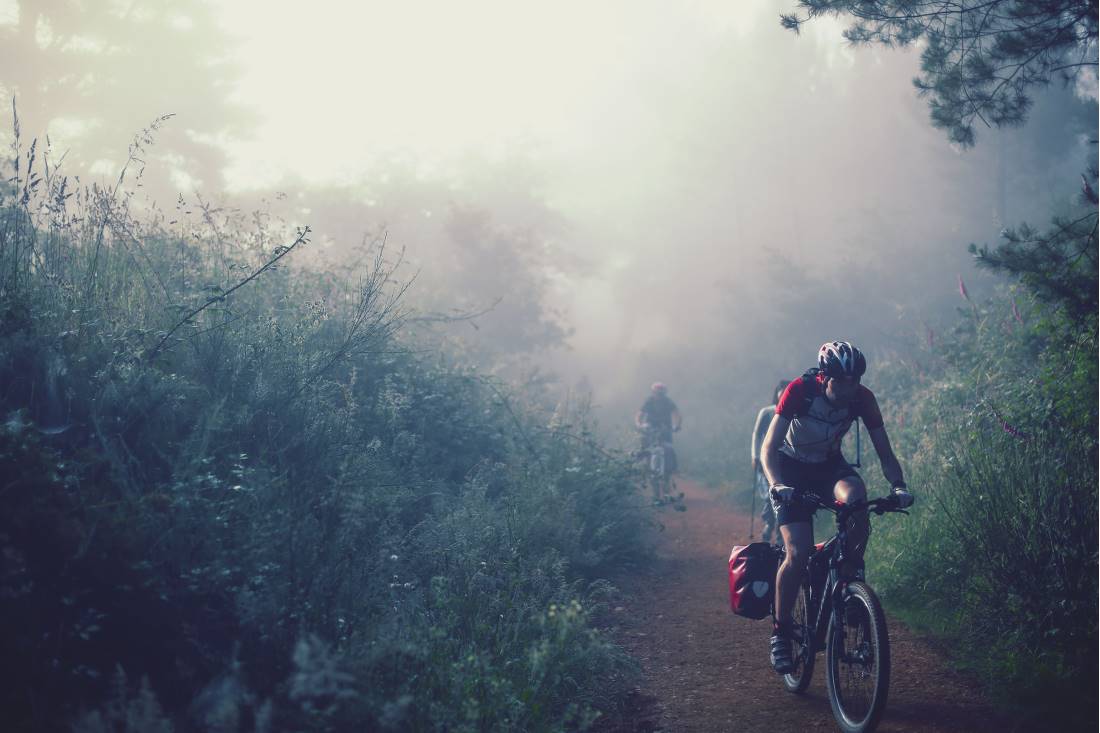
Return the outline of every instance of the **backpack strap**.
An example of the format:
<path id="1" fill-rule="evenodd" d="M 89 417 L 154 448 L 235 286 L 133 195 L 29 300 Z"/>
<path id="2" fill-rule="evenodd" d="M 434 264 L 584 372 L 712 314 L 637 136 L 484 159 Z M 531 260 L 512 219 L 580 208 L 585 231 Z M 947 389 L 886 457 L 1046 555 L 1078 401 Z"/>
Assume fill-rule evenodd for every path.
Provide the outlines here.
<path id="1" fill-rule="evenodd" d="M 815 396 L 812 391 L 816 388 L 817 377 L 820 370 L 815 367 L 808 370 L 800 377 L 803 385 L 803 403 L 800 407 L 799 415 L 808 415 Z"/>
<path id="2" fill-rule="evenodd" d="M 802 414 L 808 414 L 814 397 L 810 390 L 816 388 L 812 385 L 817 379 L 820 368 L 811 368 L 804 373 L 801 378 L 804 386 L 804 403 L 802 407 Z M 856 462 L 850 465 L 856 468 L 861 468 L 861 453 L 860 418 L 855 416 L 860 413 L 858 399 L 859 395 L 858 390 L 856 395 L 849 407 L 850 412 L 854 414 L 852 420 L 855 424 L 856 434 Z"/>

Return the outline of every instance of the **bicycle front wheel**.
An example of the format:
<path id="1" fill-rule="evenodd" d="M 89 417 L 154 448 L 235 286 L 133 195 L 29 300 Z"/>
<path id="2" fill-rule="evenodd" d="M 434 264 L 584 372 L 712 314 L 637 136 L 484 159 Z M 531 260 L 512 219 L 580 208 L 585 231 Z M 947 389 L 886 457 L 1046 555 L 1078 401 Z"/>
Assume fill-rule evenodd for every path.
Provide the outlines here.
<path id="1" fill-rule="evenodd" d="M 794 671 L 783 676 L 783 682 L 786 690 L 792 693 L 802 693 L 807 689 L 812 678 L 815 660 L 814 641 L 810 615 L 810 589 L 808 581 L 804 580 L 793 610 L 793 619 L 795 630 L 795 639 L 793 643 Z"/>
<path id="2" fill-rule="evenodd" d="M 826 674 L 827 692 L 834 715 L 841 729 L 847 733 L 868 733 L 876 728 L 884 711 L 888 696 L 890 673 L 889 642 L 884 614 L 880 602 L 869 586 L 859 581 L 849 583 L 842 606 L 830 622 L 826 648 L 827 667 Z"/>

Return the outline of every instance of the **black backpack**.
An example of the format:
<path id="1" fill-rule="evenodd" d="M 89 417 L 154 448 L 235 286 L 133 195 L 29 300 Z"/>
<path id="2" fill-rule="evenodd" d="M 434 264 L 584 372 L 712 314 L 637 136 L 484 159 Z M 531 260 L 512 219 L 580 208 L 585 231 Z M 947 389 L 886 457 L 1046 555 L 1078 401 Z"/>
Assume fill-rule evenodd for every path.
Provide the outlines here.
<path id="1" fill-rule="evenodd" d="M 821 371 L 818 367 L 813 367 L 802 374 L 800 378 L 804 388 L 804 395 L 803 402 L 798 413 L 800 415 L 805 415 L 809 413 L 813 401 L 815 397 L 813 393 L 816 388 L 817 378 Z"/>

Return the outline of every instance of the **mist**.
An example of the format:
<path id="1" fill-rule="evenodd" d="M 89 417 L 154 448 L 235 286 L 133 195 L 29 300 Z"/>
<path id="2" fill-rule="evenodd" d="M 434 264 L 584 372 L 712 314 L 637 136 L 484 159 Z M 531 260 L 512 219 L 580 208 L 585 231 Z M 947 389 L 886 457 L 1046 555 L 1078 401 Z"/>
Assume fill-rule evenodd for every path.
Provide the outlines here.
<path id="1" fill-rule="evenodd" d="M 110 181 L 125 160 L 128 139 L 147 121 L 168 113 L 135 187 L 150 205 L 209 202 L 225 209 L 266 209 L 291 226 L 310 224 L 317 243 L 301 257 L 308 267 L 361 261 L 365 245 L 384 241 L 411 285 L 407 300 L 425 317 L 417 339 L 511 379 L 539 373 L 553 395 L 590 391 L 605 430 L 627 442 L 625 427 L 652 380 L 666 381 L 686 416 L 684 443 L 740 446 L 755 411 L 777 381 L 803 372 L 823 340 L 850 339 L 866 350 L 873 366 L 913 351 L 954 311 L 960 274 L 979 297 L 992 282 L 972 269 L 966 244 L 996 241 L 1003 227 L 1042 220 L 1074 195 L 1095 139 L 1096 91 L 1049 88 L 1022 129 L 981 129 L 975 149 L 956 149 L 929 123 L 927 106 L 909 82 L 918 70 L 918 49 L 851 48 L 840 36 L 841 24 L 821 21 L 799 36 L 779 27 L 789 2 L 737 3 L 695 2 L 671 12 L 663 3 L 557 4 L 551 8 L 492 2 L 445 6 L 320 3 L 285 9 L 245 2 L 223 9 L 199 1 L 135 14 L 47 4 L 28 29 L 31 3 L 7 2 L 0 30 L 52 63 L 36 67 L 6 61 L 0 83 L 18 102 L 24 137 L 44 136 L 78 173 Z M 120 60 L 151 54 L 159 61 L 123 75 Z M 120 40 L 137 23 L 144 42 L 135 49 Z M 97 87 L 114 89 L 106 114 Z"/>
<path id="2" fill-rule="evenodd" d="M 0 95 L 11 117 L 0 129 L 0 332 L 0 598 L 4 599 L 0 709 L 7 730 L 783 730 L 877 725 L 962 730 L 1092 729 L 1097 613 L 1097 312 L 1097 24 L 1095 0 L 920 4 L 787 0 L 531 4 L 509 0 L 273 3 L 260 0 L 0 0 Z M 821 343 L 850 340 L 868 357 L 860 392 L 849 378 L 773 417 L 763 462 L 750 460 L 750 428 L 777 386 L 814 366 Z M 658 380 L 679 408 L 658 402 L 646 430 L 634 417 Z M 818 690 L 793 706 L 787 693 L 807 690 L 820 651 Z"/>

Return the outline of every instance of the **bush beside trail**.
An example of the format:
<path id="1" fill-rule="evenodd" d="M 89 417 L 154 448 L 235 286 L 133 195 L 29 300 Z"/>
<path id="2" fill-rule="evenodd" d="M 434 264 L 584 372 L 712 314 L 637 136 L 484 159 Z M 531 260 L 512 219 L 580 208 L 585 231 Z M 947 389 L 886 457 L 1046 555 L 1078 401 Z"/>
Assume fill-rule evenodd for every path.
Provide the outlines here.
<path id="1" fill-rule="evenodd" d="M 399 729 L 470 731 L 583 729 L 622 700 L 636 671 L 628 657 L 594 629 L 610 587 L 600 578 L 645 556 L 646 524 L 629 462 L 602 449 L 589 432 L 583 406 L 546 410 L 541 395 L 528 395 L 442 357 L 416 353 L 394 264 L 377 248 L 359 273 L 316 273 L 286 265 L 308 243 L 308 231 L 275 247 L 273 222 L 261 215 L 247 228 L 239 217 L 205 206 L 137 216 L 126 194 L 97 187 L 70 190 L 71 181 L 34 166 L 33 148 L 0 195 L 0 494 L 0 591 L 5 609 L 1 708 L 9 730 L 285 730 Z"/>
<path id="2" fill-rule="evenodd" d="M 1097 420 L 1095 392 L 1096 317 L 1074 318 L 1069 310 L 1032 298 L 1028 291 L 1013 285 L 982 304 L 967 302 L 953 331 L 938 338 L 935 348 L 886 365 L 875 376 L 885 414 L 897 422 L 888 426 L 919 501 L 909 521 L 880 524 L 870 545 L 868 568 L 888 607 L 910 622 L 949 640 L 959 662 L 977 674 L 1026 727 L 1047 729 L 1056 723 L 1070 729 L 1094 729 L 1096 720 L 1097 570 Z"/>

